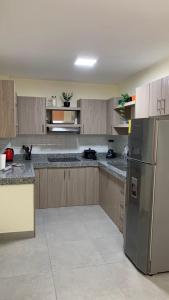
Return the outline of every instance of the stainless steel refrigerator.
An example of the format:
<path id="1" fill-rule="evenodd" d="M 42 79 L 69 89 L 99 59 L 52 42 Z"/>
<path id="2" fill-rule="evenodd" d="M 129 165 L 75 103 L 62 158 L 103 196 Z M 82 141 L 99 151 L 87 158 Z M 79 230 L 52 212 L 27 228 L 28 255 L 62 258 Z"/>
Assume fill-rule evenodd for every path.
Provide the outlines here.
<path id="1" fill-rule="evenodd" d="M 169 271 L 169 118 L 165 117 L 161 118 L 156 118 L 138 119 L 132 120 L 131 132 L 129 139 L 129 154 L 127 176 L 126 207 L 124 249 L 125 253 L 138 269 L 145 274 L 154 274 Z"/>

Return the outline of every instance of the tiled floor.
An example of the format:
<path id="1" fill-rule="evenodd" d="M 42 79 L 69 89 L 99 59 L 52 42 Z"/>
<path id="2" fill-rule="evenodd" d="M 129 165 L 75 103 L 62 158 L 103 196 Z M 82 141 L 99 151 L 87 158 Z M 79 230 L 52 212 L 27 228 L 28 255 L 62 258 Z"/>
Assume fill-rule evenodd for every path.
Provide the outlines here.
<path id="1" fill-rule="evenodd" d="M 0 300 L 109 300 L 164 300 L 169 299 L 169 274 L 162 274 L 157 276 L 149 277 L 144 276 L 137 271 L 124 255 L 122 246 L 123 242 L 122 237 L 118 230 L 104 212 L 99 206 L 88 206 L 84 207 L 77 207 L 42 210 L 37 211 L 37 235 L 35 239 L 0 243 Z"/>

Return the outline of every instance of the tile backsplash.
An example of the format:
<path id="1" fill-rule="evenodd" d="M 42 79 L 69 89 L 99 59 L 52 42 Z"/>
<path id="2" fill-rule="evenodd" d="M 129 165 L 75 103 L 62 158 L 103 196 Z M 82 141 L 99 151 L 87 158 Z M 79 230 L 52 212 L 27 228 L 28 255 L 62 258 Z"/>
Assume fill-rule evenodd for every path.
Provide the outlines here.
<path id="1" fill-rule="evenodd" d="M 10 140 L 11 145 L 14 149 L 15 154 L 23 153 L 22 146 L 23 144 L 28 145 L 33 145 L 32 153 L 36 154 L 39 153 L 80 153 L 84 151 L 84 149 L 89 148 L 95 149 L 98 152 L 107 152 L 108 146 L 112 146 L 115 151 L 119 153 L 122 153 L 124 147 L 127 143 L 127 136 L 117 136 L 111 137 L 104 135 L 99 136 L 97 135 L 84 135 L 86 136 L 78 135 L 48 135 L 42 136 L 38 136 L 19 136 L 15 138 Z M 114 140 L 114 144 L 109 144 L 107 140 L 110 138 Z"/>

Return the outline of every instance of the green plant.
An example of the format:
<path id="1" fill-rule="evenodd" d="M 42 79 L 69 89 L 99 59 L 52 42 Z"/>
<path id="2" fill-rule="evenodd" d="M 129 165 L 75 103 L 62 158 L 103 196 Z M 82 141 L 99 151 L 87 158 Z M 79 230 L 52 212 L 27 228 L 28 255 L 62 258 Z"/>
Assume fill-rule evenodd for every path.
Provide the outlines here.
<path id="1" fill-rule="evenodd" d="M 122 107 L 126 104 L 125 103 L 130 101 L 130 95 L 129 97 L 128 93 L 124 93 L 126 94 L 121 94 L 121 97 L 119 101 L 119 105 L 121 105 Z"/>
<path id="2" fill-rule="evenodd" d="M 73 92 L 62 92 L 62 96 L 64 101 L 69 102 L 73 96 Z"/>

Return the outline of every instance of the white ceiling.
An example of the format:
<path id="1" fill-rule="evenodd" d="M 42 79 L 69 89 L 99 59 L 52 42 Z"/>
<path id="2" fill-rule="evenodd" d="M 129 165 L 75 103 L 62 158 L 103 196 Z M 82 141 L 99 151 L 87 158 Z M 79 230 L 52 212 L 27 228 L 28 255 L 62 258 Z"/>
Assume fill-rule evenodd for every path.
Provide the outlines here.
<path id="1" fill-rule="evenodd" d="M 0 0 L 0 74 L 22 77 L 45 79 L 67 80 L 88 82 L 105 83 L 116 83 L 168 56 L 169 56 L 169 0 L 51 0 Z M 73 65 L 75 58 L 80 55 L 85 56 L 90 56 L 98 58 L 98 62 L 96 67 L 90 70 L 77 68 Z"/>

